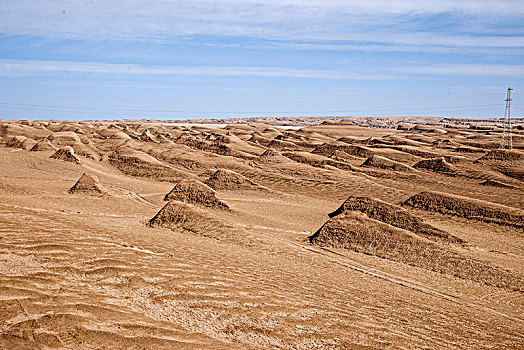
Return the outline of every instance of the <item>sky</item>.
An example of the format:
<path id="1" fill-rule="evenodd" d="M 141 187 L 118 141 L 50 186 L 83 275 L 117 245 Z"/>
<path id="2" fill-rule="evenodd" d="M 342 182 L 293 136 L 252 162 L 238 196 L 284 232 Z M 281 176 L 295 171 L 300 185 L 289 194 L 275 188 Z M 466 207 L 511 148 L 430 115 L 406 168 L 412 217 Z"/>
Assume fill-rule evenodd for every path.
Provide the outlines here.
<path id="1" fill-rule="evenodd" d="M 71 120 L 136 118 L 171 119 L 273 116 L 430 116 L 483 118 L 504 116 L 507 87 L 513 87 L 512 116 L 524 116 L 524 0 L 447 0 L 433 1 L 411 0 L 368 1 L 336 0 L 194 0 L 190 1 L 164 0 L 0 0 L 0 119 L 64 119 Z"/>

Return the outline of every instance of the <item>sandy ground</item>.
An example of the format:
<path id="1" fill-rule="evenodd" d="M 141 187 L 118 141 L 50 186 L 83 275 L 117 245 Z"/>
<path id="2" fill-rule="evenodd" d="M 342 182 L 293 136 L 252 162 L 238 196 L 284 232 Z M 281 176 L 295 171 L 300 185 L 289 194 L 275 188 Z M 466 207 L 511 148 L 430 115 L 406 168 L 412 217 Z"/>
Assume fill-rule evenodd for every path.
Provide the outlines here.
<path id="1" fill-rule="evenodd" d="M 220 128 L 145 126 L 140 124 L 64 123 L 11 122 L 2 124 L 0 156 L 0 348 L 11 349 L 231 349 L 390 349 L 483 349 L 524 349 L 524 288 L 498 288 L 475 278 L 443 273 L 353 249 L 311 244 L 306 238 L 319 229 L 348 196 L 365 196 L 396 205 L 424 190 L 476 199 L 486 208 L 498 206 L 520 218 L 524 209 L 523 154 L 524 136 L 516 133 L 514 140 L 515 150 L 510 160 L 477 160 L 491 151 L 499 136 L 459 129 L 448 132 L 420 130 L 403 131 L 328 124 L 294 131 L 259 125 Z M 435 242 L 440 248 L 514 274 L 517 286 L 524 277 L 524 227 L 414 208 L 406 208 L 419 219 L 468 243 L 464 245 Z M 230 209 L 206 207 L 194 201 L 186 205 L 209 216 L 194 216 L 174 228 L 147 225 L 166 203 L 163 199 L 181 175 L 203 182 L 218 169 L 229 169 L 254 183 L 253 188 L 231 184 L 214 192 Z M 58 148 L 71 145 L 80 163 L 49 158 L 56 150 L 29 151 L 33 144 L 46 138 Z M 84 173 L 96 175 L 105 193 L 67 192 Z M 379 155 L 408 166 L 412 170 L 404 171 L 360 166 L 371 155 Z M 446 155 L 448 169 L 415 168 L 416 162 Z M 344 146 L 329 155 L 317 147 L 324 144 Z M 479 185 L 488 179 L 505 184 L 508 188 Z M 11 141 L 16 136 L 26 136 L 25 145 Z M 461 146 L 474 148 L 472 152 L 460 152 Z M 370 143 L 369 136 L 386 143 Z M 262 156 L 270 148 L 275 154 Z"/>

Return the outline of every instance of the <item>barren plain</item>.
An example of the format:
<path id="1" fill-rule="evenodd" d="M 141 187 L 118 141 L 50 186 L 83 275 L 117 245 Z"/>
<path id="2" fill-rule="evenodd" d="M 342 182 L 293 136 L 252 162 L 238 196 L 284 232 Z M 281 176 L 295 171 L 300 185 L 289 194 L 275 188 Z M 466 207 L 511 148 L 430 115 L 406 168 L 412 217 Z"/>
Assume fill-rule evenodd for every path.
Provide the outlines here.
<path id="1" fill-rule="evenodd" d="M 501 130 L 495 121 L 488 123 L 457 119 L 367 118 L 365 125 L 349 121 L 300 122 L 300 128 L 286 129 L 281 120 L 250 120 L 221 127 L 138 121 L 99 122 L 25 121 L 0 121 L 0 349 L 469 349 L 524 349 L 524 134 L 522 121 L 513 129 L 513 150 L 499 150 Z"/>

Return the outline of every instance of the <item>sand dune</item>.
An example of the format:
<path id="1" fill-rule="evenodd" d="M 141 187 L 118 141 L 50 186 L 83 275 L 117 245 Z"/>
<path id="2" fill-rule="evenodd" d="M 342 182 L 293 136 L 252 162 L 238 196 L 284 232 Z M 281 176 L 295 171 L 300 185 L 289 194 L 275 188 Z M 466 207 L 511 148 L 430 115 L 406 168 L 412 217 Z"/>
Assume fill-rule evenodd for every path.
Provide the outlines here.
<path id="1" fill-rule="evenodd" d="M 514 151 L 497 150 L 501 133 L 495 122 L 438 118 L 308 118 L 279 119 L 257 118 L 228 120 L 184 123 L 145 121 L 0 121 L 0 349 L 447 349 L 524 349 L 524 255 L 523 214 L 524 130 L 514 128 Z"/>

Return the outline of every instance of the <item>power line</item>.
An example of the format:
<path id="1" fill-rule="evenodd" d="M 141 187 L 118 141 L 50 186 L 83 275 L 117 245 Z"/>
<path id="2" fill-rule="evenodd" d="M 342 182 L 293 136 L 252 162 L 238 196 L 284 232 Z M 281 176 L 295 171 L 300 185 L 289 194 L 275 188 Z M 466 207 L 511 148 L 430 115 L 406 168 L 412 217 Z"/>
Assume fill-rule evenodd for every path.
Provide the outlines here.
<path id="1" fill-rule="evenodd" d="M 384 99 L 378 98 L 363 99 L 355 100 L 348 98 L 341 100 L 332 100 L 316 101 L 311 99 L 303 100 L 222 100 L 205 100 L 199 99 L 187 100 L 179 99 L 167 100 L 145 99 L 108 98 L 102 97 L 69 96 L 67 95 L 53 95 L 32 93 L 5 91 L 0 91 L 0 95 L 16 95 L 42 97 L 53 98 L 78 99 L 85 100 L 115 101 L 140 102 L 153 102 L 176 103 L 236 103 L 240 102 L 247 103 L 321 103 L 357 102 L 377 102 L 384 101 Z M 494 96 L 494 94 L 484 94 L 480 95 L 476 94 L 470 95 L 435 96 L 415 97 L 393 98 L 396 100 L 425 100 L 444 99 L 452 97 L 458 97 L 462 98 L 471 97 Z"/>
<path id="2" fill-rule="evenodd" d="M 363 113 L 365 114 L 381 112 L 387 112 L 404 111 L 408 108 L 393 108 L 369 110 L 353 110 L 349 109 L 341 110 L 301 111 L 284 111 L 280 110 L 268 111 L 206 111 L 184 110 L 160 110 L 138 109 L 99 108 L 93 107 L 84 107 L 64 106 L 50 105 L 30 104 L 8 103 L 0 103 L 0 105 L 17 107 L 17 109 L 28 110 L 59 112 L 86 113 L 91 114 L 104 114 L 104 111 L 114 111 L 120 114 L 141 113 L 164 113 L 173 114 L 177 113 L 194 114 L 211 114 L 215 115 L 226 114 L 328 114 L 332 113 L 359 114 Z M 424 108 L 417 108 L 417 111 L 431 111 L 454 110 L 462 110 L 467 109 L 468 111 L 479 110 L 489 107 L 500 106 L 500 104 L 487 104 L 485 105 L 453 106 L 444 106 Z"/>
<path id="3" fill-rule="evenodd" d="M 102 110 L 126 112 L 138 112 L 161 113 L 335 113 L 346 112 L 350 109 L 340 110 L 305 111 L 284 111 L 280 110 L 272 111 L 210 111 L 172 110 L 162 110 L 140 109 L 130 109 L 108 108 L 86 107 L 63 106 L 51 105 L 29 104 L 7 103 L 0 103 L 0 105 L 6 105 L 26 107 L 36 107 L 72 110 Z M 463 108 L 486 107 L 498 106 L 501 104 L 487 104 L 485 105 L 455 106 L 424 108 L 417 108 L 420 110 L 425 110 L 429 109 L 431 110 L 452 109 Z M 405 110 L 405 108 L 401 108 L 393 109 L 390 108 L 374 110 L 372 111 L 386 111 Z M 368 110 L 360 110 L 364 112 Z"/>

